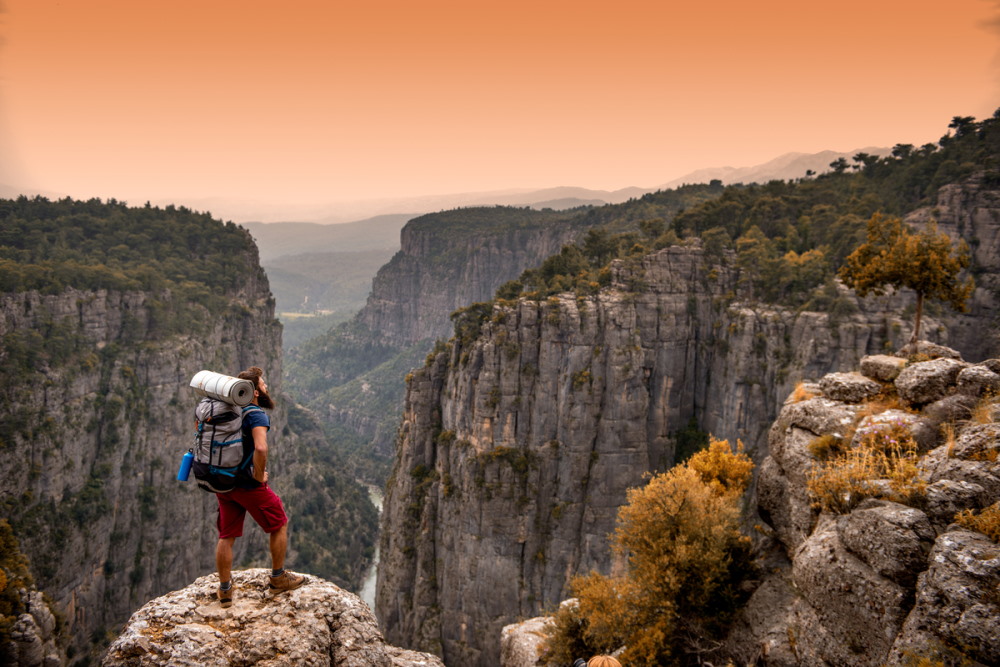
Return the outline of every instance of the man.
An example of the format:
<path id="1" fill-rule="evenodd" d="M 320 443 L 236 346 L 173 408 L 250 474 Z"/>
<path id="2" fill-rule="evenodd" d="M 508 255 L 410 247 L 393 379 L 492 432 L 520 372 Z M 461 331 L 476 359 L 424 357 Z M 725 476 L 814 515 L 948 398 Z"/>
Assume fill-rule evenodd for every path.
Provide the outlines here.
<path id="1" fill-rule="evenodd" d="M 280 499 L 267 484 L 269 475 L 267 471 L 269 418 L 262 408 L 273 409 L 274 404 L 268 392 L 261 367 L 252 367 L 239 374 L 239 378 L 251 381 L 254 386 L 254 400 L 243 409 L 244 462 L 252 456 L 252 463 L 247 472 L 237 483 L 237 487 L 228 493 L 217 495 L 219 510 L 218 526 L 219 536 L 216 552 L 216 562 L 220 583 L 218 597 L 223 608 L 232 606 L 233 592 L 231 577 L 234 541 L 242 535 L 245 516 L 247 511 L 269 536 L 272 565 L 269 592 L 275 594 L 294 589 L 302 585 L 306 579 L 283 570 L 287 546 L 287 518 Z"/>

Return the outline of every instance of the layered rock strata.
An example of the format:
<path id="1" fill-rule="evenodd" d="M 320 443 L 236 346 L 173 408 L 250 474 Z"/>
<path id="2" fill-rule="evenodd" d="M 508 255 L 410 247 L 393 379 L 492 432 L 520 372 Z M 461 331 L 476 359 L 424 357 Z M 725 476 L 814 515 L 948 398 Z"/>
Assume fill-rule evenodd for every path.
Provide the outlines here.
<path id="1" fill-rule="evenodd" d="M 613 264 L 613 288 L 587 298 L 566 294 L 543 301 L 498 302 L 480 324 L 478 334 L 456 339 L 410 379 L 394 475 L 389 485 L 384 516 L 376 610 L 391 641 L 437 652 L 457 664 L 495 664 L 501 627 L 518 618 L 530 617 L 563 599 L 570 576 L 611 565 L 607 539 L 627 489 L 643 484 L 645 473 L 672 466 L 679 434 L 695 416 L 702 429 L 724 439 L 741 439 L 759 460 L 766 452 L 767 426 L 798 379 L 856 365 L 863 356 L 881 352 L 897 328 L 891 301 L 855 302 L 856 314 L 838 319 L 828 314 L 749 305 L 736 300 L 739 277 L 724 266 L 711 264 L 698 247 L 671 247 L 632 264 Z"/>

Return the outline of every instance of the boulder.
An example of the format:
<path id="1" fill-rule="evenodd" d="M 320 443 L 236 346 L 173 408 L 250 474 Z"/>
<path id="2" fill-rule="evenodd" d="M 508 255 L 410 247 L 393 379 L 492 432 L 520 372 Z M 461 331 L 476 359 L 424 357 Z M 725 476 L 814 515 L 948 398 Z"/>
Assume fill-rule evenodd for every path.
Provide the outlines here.
<path id="1" fill-rule="evenodd" d="M 981 509 L 991 503 L 990 497 L 981 485 L 966 481 L 946 479 L 939 479 L 926 487 L 926 503 L 924 507 L 925 512 L 934 526 L 942 529 L 953 522 L 957 513 L 966 509 Z"/>
<path id="2" fill-rule="evenodd" d="M 865 417 L 858 425 L 852 441 L 852 446 L 858 446 L 862 439 L 873 432 L 886 431 L 893 429 L 904 429 L 910 433 L 916 443 L 920 451 L 929 451 L 935 447 L 940 435 L 937 426 L 930 420 L 925 417 L 901 410 L 893 409 Z"/>
<path id="3" fill-rule="evenodd" d="M 940 399 L 948 395 L 959 373 L 968 365 L 964 362 L 950 358 L 940 358 L 930 361 L 914 363 L 901 371 L 895 382 L 900 397 L 912 404 L 924 405 Z"/>
<path id="4" fill-rule="evenodd" d="M 961 394 L 953 394 L 926 405 L 921 412 L 933 423 L 937 425 L 947 422 L 956 422 L 968 419 L 971 415 L 976 403 L 975 399 L 970 396 Z"/>
<path id="5" fill-rule="evenodd" d="M 804 600 L 812 607 L 824 628 L 853 654 L 848 665 L 881 665 L 906 617 L 908 590 L 891 580 L 881 576 L 866 563 L 848 551 L 839 536 L 838 521 L 830 517 L 823 517 L 816 529 L 793 556 L 792 581 Z"/>
<path id="6" fill-rule="evenodd" d="M 870 355 L 862 358 L 860 362 L 860 370 L 861 374 L 869 378 L 882 382 L 893 382 L 907 363 L 907 359 L 901 357 L 886 355 Z"/>
<path id="7" fill-rule="evenodd" d="M 551 622 L 551 617 L 535 617 L 522 622 L 505 626 L 501 633 L 501 646 L 500 663 L 501 667 L 541 667 L 544 663 L 540 658 L 545 626 Z"/>
<path id="8" fill-rule="evenodd" d="M 957 391 L 962 394 L 975 397 L 979 397 L 987 392 L 996 392 L 1000 387 L 1000 375 L 984 365 L 975 365 L 961 370 L 956 378 Z"/>
<path id="9" fill-rule="evenodd" d="M 958 448 L 957 442 L 955 447 L 949 452 L 949 445 L 943 445 L 928 453 L 919 463 L 921 477 L 931 484 L 943 480 L 974 484 L 982 488 L 988 497 L 1000 497 L 1000 464 L 995 462 L 968 460 L 955 456 L 955 452 Z M 968 444 L 969 449 L 974 445 Z"/>
<path id="10" fill-rule="evenodd" d="M 1000 456 L 1000 423 L 973 424 L 962 430 L 956 440 L 952 455 L 960 458 L 988 462 L 996 462 Z"/>
<path id="11" fill-rule="evenodd" d="M 797 427 L 791 427 L 781 440 L 781 456 L 769 456 L 761 465 L 758 473 L 757 494 L 758 509 L 763 519 L 769 523 L 774 530 L 777 538 L 790 552 L 796 549 L 812 530 L 815 513 L 812 509 L 806 482 L 815 460 L 808 452 L 808 444 L 817 437 L 811 432 Z"/>
<path id="12" fill-rule="evenodd" d="M 979 533 L 958 529 L 939 536 L 930 555 L 930 568 L 920 575 L 915 604 L 893 646 L 888 661 L 889 666 L 911 665 L 915 656 L 937 656 L 953 647 L 961 647 L 961 654 L 941 656 L 955 660 L 935 664 L 970 664 L 969 659 L 984 665 L 1000 665 L 1000 600 L 1000 546 Z"/>
<path id="13" fill-rule="evenodd" d="M 921 340 L 914 344 L 907 344 L 901 350 L 896 353 L 896 356 L 903 357 L 923 357 L 931 359 L 945 358 L 950 359 L 962 359 L 961 354 L 957 351 L 951 348 L 924 340 Z"/>
<path id="14" fill-rule="evenodd" d="M 838 521 L 838 533 L 841 541 L 848 550 L 863 561 L 878 574 L 906 587 L 913 587 L 918 573 L 927 568 L 927 558 L 936 536 L 927 515 L 922 511 L 893 502 L 882 500 L 869 499 L 864 501 L 852 512 Z"/>
<path id="15" fill-rule="evenodd" d="M 877 382 L 858 373 L 830 373 L 823 377 L 819 383 L 820 389 L 826 397 L 835 400 L 850 403 L 858 403 L 867 398 L 877 395 L 881 390 L 882 386 Z"/>
<path id="16" fill-rule="evenodd" d="M 360 598 L 324 580 L 311 577 L 299 589 L 271 597 L 266 593 L 269 571 L 261 569 L 234 572 L 233 579 L 236 589 L 233 606 L 223 609 L 216 598 L 218 579 L 216 575 L 203 576 L 185 588 L 150 601 L 132 615 L 122 635 L 112 643 L 102 663 L 103 667 L 193 665 L 226 667 L 238 664 L 259 664 L 271 667 L 307 665 L 324 666 L 443 667 L 441 660 L 435 656 L 407 651 L 386 645 L 371 610 Z"/>

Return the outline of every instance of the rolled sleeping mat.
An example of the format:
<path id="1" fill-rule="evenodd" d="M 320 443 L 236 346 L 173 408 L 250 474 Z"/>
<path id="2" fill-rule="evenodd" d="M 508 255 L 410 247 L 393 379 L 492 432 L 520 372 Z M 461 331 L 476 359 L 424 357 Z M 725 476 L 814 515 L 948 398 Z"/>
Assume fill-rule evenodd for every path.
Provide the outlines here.
<path id="1" fill-rule="evenodd" d="M 242 379 L 206 370 L 200 370 L 191 380 L 190 385 L 198 395 L 214 398 L 241 407 L 250 404 L 254 397 L 254 384 L 250 380 Z"/>

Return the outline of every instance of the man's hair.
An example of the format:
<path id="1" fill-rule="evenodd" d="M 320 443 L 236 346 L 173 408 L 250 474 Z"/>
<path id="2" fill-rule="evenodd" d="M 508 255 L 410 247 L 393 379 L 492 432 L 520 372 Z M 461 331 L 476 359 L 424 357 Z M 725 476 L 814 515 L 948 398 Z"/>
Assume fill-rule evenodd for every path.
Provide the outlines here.
<path id="1" fill-rule="evenodd" d="M 259 381 L 263 374 L 263 370 L 259 367 L 253 366 L 239 373 L 238 378 L 242 379 L 249 380 L 253 383 L 255 390 L 260 390 Z"/>

